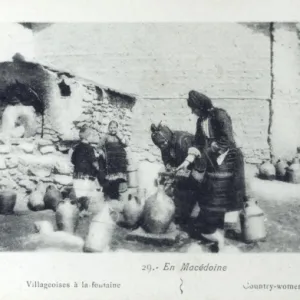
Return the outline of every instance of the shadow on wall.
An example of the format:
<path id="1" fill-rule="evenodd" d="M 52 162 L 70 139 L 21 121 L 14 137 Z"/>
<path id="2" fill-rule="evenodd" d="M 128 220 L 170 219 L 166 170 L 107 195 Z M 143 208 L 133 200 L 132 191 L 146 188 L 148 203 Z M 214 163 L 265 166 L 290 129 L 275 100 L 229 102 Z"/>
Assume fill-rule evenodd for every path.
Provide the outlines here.
<path id="1" fill-rule="evenodd" d="M 31 29 L 34 33 L 37 32 L 38 32 L 52 25 L 52 23 L 36 23 L 24 22 L 22 23 L 18 23 L 20 24 L 26 28 Z"/>
<path id="2" fill-rule="evenodd" d="M 270 25 L 271 23 L 262 22 L 258 23 L 248 22 L 241 22 L 243 23 L 238 23 L 252 30 L 253 32 L 263 34 L 266 36 L 270 37 L 270 32 L 271 28 Z M 293 22 L 289 22 L 281 23 L 281 21 L 278 25 L 288 31 L 295 31 L 297 28 L 297 23 Z"/>
<path id="3" fill-rule="evenodd" d="M 239 23 L 239 24 L 244 26 L 250 29 L 255 33 L 258 33 L 263 34 L 268 37 L 270 37 L 270 23 L 263 22 L 259 23 L 247 22 L 241 22 L 243 23 Z"/>

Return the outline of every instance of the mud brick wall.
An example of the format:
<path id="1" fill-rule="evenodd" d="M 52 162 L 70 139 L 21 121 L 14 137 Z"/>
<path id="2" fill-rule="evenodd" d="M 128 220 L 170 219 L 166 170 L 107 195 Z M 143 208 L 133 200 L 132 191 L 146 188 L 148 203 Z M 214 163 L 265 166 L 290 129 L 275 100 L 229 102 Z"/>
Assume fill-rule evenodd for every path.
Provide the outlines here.
<path id="1" fill-rule="evenodd" d="M 271 156 L 268 142 L 269 132 L 271 85 L 271 71 L 270 30 L 269 25 L 217 23 L 204 24 L 149 23 L 147 24 L 54 24 L 34 34 L 37 59 L 46 65 L 58 66 L 81 76 L 117 89 L 138 95 L 139 99 L 133 110 L 132 144 L 135 152 L 155 160 L 159 153 L 151 143 L 149 129 L 151 122 L 163 119 L 174 129 L 185 129 L 191 132 L 195 131 L 195 122 L 185 104 L 185 98 L 189 90 L 194 89 L 207 93 L 217 105 L 225 108 L 232 116 L 237 138 L 244 151 L 248 162 L 256 163 Z"/>
<path id="2" fill-rule="evenodd" d="M 191 132 L 195 131 L 195 120 L 186 106 L 185 101 L 188 91 L 194 89 L 207 93 L 216 105 L 225 108 L 232 116 L 237 141 L 244 151 L 247 162 L 256 163 L 270 157 L 270 151 L 276 157 L 291 156 L 300 142 L 298 132 L 300 99 L 298 86 L 300 69 L 299 58 L 299 34 L 291 24 L 276 24 L 272 29 L 271 24 L 223 24 L 219 23 L 201 24 L 151 24 L 49 24 L 41 30 L 29 32 L 26 28 L 26 41 L 22 45 L 33 43 L 35 60 L 47 67 L 49 78 L 49 101 L 43 123 L 41 127 L 45 138 L 51 140 L 60 151 L 66 150 L 63 141 L 73 141 L 78 139 L 78 128 L 86 123 L 95 129 L 95 143 L 99 134 L 104 132 L 109 119 L 118 118 L 124 134 L 131 138 L 131 148 L 140 159 L 159 160 L 159 151 L 152 145 L 149 129 L 151 122 L 158 122 L 162 120 L 174 129 L 183 129 Z M 11 49 L 7 53 L 13 54 L 16 49 L 30 59 L 30 45 L 26 49 L 15 42 L 20 30 L 19 25 L 13 24 L 16 34 L 12 36 Z M 125 93 L 113 94 L 106 88 L 100 87 L 98 83 L 129 93 L 138 95 L 136 105 L 118 105 L 127 101 Z M 57 84 L 63 79 L 71 88 L 71 96 L 62 97 Z M 55 71 L 56 67 L 75 76 L 69 77 Z"/>
<path id="3" fill-rule="evenodd" d="M 274 41 L 274 46 L 272 50 L 274 63 L 273 72 L 273 92 L 271 133 L 271 139 L 272 151 L 275 157 L 281 157 L 289 159 L 295 156 L 296 148 L 300 146 L 300 134 L 299 130 L 300 124 L 300 47 L 299 43 L 300 33 L 300 25 L 296 31 L 294 24 L 274 24 L 272 37 Z"/>
<path id="4" fill-rule="evenodd" d="M 238 144 L 242 149 L 248 163 L 258 163 L 264 159 L 268 159 L 270 155 L 270 150 L 266 135 L 268 131 L 269 121 L 269 102 L 265 101 L 246 99 L 236 100 L 234 106 L 231 99 L 218 99 L 213 101 L 218 106 L 222 106 L 231 115 L 233 124 L 235 137 Z M 159 155 L 159 152 L 153 144 L 151 140 L 150 125 L 153 122 L 157 124 L 162 121 L 169 126 L 178 130 L 184 130 L 193 133 L 195 132 L 196 117 L 192 115 L 186 104 L 186 99 L 154 100 L 139 100 L 133 110 L 134 114 L 132 123 L 136 124 L 132 130 L 132 143 L 135 149 L 140 152 L 144 149 L 150 152 L 156 157 Z"/>

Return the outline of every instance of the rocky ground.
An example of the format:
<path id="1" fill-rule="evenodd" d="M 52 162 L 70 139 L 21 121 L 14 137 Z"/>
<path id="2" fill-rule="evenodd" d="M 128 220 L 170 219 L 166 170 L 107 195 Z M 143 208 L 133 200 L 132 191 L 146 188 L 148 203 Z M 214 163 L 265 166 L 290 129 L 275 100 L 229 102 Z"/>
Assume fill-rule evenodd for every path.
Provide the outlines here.
<path id="1" fill-rule="evenodd" d="M 289 184 L 277 181 L 264 181 L 254 177 L 255 169 L 250 168 L 247 175 L 251 194 L 257 201 L 266 214 L 267 240 L 254 245 L 247 245 L 234 239 L 227 239 L 227 243 L 235 246 L 242 252 L 254 253 L 257 252 L 300 252 L 300 246 L 298 232 L 300 217 L 298 212 L 300 209 L 300 185 Z M 55 220 L 54 213 L 49 210 L 38 212 L 32 212 L 27 210 L 23 200 L 19 198 L 18 205 L 16 206 L 14 215 L 0 216 L 0 238 L 1 242 L 0 246 L 2 251 L 33 251 L 38 249 L 39 245 L 31 245 L 25 242 L 28 236 L 34 233 L 34 228 L 33 224 L 35 221 L 48 220 L 55 225 Z M 204 246 L 198 247 L 198 242 L 190 238 L 178 241 L 174 246 L 156 246 L 134 241 L 128 241 L 126 238 L 128 231 L 119 227 L 114 235 L 112 249 L 126 249 L 133 252 L 185 252 L 190 251 L 197 252 L 206 251 L 208 247 Z M 88 230 L 89 218 L 82 218 L 77 231 L 77 235 L 84 238 Z"/>

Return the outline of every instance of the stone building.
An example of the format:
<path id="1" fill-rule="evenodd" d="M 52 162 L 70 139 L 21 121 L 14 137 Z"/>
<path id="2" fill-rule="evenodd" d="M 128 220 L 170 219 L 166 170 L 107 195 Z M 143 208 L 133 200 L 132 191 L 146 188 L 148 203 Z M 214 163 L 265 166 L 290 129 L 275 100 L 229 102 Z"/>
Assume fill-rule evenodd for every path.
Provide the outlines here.
<path id="1" fill-rule="evenodd" d="M 151 142 L 149 129 L 151 122 L 165 121 L 172 129 L 195 131 L 195 121 L 186 105 L 186 97 L 190 89 L 202 91 L 212 98 L 215 104 L 225 108 L 232 117 L 236 138 L 244 153 L 247 163 L 258 163 L 265 159 L 282 157 L 291 158 L 300 144 L 300 135 L 298 131 L 300 119 L 300 94 L 298 85 L 300 66 L 299 38 L 296 24 L 268 23 L 253 24 L 221 23 L 179 24 L 175 23 L 111 24 L 83 24 L 77 23 L 54 24 L 12 23 L 0 25 L 0 34 L 3 46 L 0 52 L 0 92 L 16 81 L 34 87 L 45 106 L 45 113 L 35 115 L 40 128 L 37 132 L 38 138 L 43 137 L 43 146 L 49 146 L 45 141 L 50 141 L 55 149 L 63 153 L 68 141 L 77 140 L 78 129 L 82 124 L 89 123 L 95 130 L 95 136 L 104 131 L 109 120 L 113 118 L 119 119 L 124 133 L 131 137 L 131 148 L 139 159 L 160 160 L 158 151 Z M 12 61 L 12 57 L 18 52 L 26 59 Z M 5 110 L 6 102 L 2 99 L 1 112 Z M 38 151 L 40 147 L 38 142 L 34 151 Z"/>

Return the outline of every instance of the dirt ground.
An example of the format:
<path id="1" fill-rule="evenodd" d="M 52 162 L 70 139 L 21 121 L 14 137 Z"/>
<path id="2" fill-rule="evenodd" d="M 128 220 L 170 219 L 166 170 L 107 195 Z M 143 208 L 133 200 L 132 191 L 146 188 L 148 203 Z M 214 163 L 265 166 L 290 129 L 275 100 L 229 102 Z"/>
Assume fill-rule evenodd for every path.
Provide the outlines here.
<path id="1" fill-rule="evenodd" d="M 251 193 L 254 199 L 258 201 L 259 205 L 265 213 L 266 217 L 267 237 L 267 241 L 248 245 L 234 239 L 228 239 L 227 243 L 235 245 L 242 252 L 250 253 L 265 252 L 300 252 L 300 241 L 298 236 L 300 221 L 300 185 L 289 184 L 277 181 L 264 181 L 253 177 L 250 183 Z M 32 212 L 25 208 L 24 203 L 16 205 L 15 214 L 4 216 L 0 215 L 0 251 L 33 251 L 37 249 L 24 244 L 24 239 L 35 232 L 33 224 L 35 221 L 48 220 L 55 226 L 55 213 L 49 210 L 38 212 Z M 128 231 L 118 227 L 114 236 L 112 249 L 126 249 L 135 252 L 175 252 L 182 251 L 185 247 L 199 242 L 190 238 L 178 242 L 172 246 L 156 246 L 135 241 L 128 241 L 126 238 Z M 88 230 L 89 222 L 89 218 L 83 218 L 80 221 L 76 235 L 85 238 Z"/>

